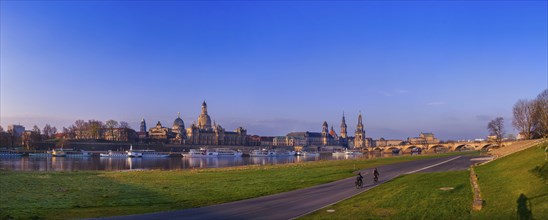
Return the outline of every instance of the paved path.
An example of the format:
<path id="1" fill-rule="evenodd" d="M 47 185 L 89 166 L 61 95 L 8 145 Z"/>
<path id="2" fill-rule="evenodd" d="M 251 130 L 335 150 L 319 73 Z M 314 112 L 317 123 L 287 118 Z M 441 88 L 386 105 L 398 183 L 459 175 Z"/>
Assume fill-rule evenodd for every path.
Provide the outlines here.
<path id="1" fill-rule="evenodd" d="M 365 183 L 365 187 L 357 190 L 354 186 L 354 177 L 308 188 L 262 197 L 204 207 L 181 210 L 154 213 L 106 218 L 119 220 L 126 219 L 130 220 L 141 219 L 206 219 L 291 219 L 301 216 L 351 197 L 377 186 L 372 183 L 372 168 L 360 171 L 366 174 L 364 179 Z M 380 174 L 379 183 L 382 183 L 404 174 L 419 172 L 433 172 L 455 170 L 462 170 L 467 168 L 471 165 L 470 156 L 451 156 L 453 157 L 435 158 L 394 164 L 378 167 Z"/>

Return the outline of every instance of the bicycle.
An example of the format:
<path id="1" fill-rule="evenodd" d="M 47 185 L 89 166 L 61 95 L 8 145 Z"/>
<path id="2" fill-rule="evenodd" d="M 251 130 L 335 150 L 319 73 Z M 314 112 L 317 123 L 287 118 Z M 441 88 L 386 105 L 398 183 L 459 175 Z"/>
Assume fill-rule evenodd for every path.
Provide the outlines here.
<path id="1" fill-rule="evenodd" d="M 374 183 L 377 184 L 378 182 L 378 176 L 375 176 L 374 179 Z"/>
<path id="2" fill-rule="evenodd" d="M 363 180 L 358 179 L 355 181 L 355 185 L 356 189 L 362 188 L 363 184 Z"/>

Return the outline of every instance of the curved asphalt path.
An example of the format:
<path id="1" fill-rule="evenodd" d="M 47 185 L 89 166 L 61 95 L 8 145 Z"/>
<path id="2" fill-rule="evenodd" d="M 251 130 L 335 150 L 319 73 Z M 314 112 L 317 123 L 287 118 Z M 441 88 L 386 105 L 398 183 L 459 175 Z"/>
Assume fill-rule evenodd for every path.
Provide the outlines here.
<path id="1" fill-rule="evenodd" d="M 346 199 L 368 190 L 376 186 L 372 181 L 372 169 L 365 169 L 360 172 L 367 174 L 364 176 L 365 186 L 361 189 L 356 189 L 354 186 L 355 177 L 345 179 L 308 188 L 302 189 L 261 197 L 203 207 L 182 210 L 161 212 L 145 214 L 103 218 L 104 219 L 122 220 L 129 219 L 133 220 L 146 219 L 215 219 L 290 219 L 298 217 Z M 379 184 L 390 180 L 404 174 L 408 174 L 418 172 L 436 172 L 467 169 L 472 163 L 476 163 L 479 158 L 468 156 L 450 156 L 452 157 L 434 158 L 380 166 L 378 169 L 380 173 Z"/>

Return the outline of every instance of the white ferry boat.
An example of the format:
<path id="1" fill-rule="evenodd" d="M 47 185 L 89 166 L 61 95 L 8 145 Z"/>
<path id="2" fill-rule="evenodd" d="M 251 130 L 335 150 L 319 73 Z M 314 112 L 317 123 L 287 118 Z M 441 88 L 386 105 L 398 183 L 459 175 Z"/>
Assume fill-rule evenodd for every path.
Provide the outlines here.
<path id="1" fill-rule="evenodd" d="M 128 157 L 127 153 L 126 152 L 116 151 L 109 150 L 107 153 L 100 153 L 100 157 L 112 157 L 121 158 Z"/>
<path id="2" fill-rule="evenodd" d="M 47 152 L 37 152 L 33 153 L 29 153 L 28 155 L 31 157 L 51 157 L 52 155 L 51 153 Z"/>
<path id="3" fill-rule="evenodd" d="M 216 152 L 219 157 L 242 157 L 243 153 L 240 151 L 230 150 L 232 149 L 226 148 L 214 148 L 214 152 Z"/>
<path id="4" fill-rule="evenodd" d="M 0 157 L 18 157 L 23 156 L 23 153 L 21 153 L 10 151 L 0 151 Z"/>
<path id="5" fill-rule="evenodd" d="M 218 152 L 210 151 L 206 148 L 201 148 L 199 149 L 190 149 L 189 153 L 187 154 L 183 154 L 184 157 L 197 158 L 217 157 L 218 157 Z"/>
<path id="6" fill-rule="evenodd" d="M 63 149 L 53 149 L 49 152 L 52 156 L 57 157 L 65 157 L 66 155 L 66 154 L 63 150 Z"/>
<path id="7" fill-rule="evenodd" d="M 317 152 L 312 152 L 302 151 L 301 154 L 303 156 L 318 156 L 321 155 Z"/>
<path id="8" fill-rule="evenodd" d="M 130 145 L 130 149 L 127 151 L 126 152 L 128 157 L 142 157 L 143 154 L 142 153 L 137 151 L 133 151 L 132 146 L 133 145 Z"/>
<path id="9" fill-rule="evenodd" d="M 331 154 L 334 156 L 346 156 L 357 155 L 352 151 L 350 151 L 346 149 L 344 151 L 340 151 L 334 152 Z"/>
<path id="10" fill-rule="evenodd" d="M 169 154 L 165 153 L 157 152 L 153 150 L 140 150 L 135 152 L 141 152 L 143 158 L 162 158 L 169 157 Z"/>
<path id="11" fill-rule="evenodd" d="M 269 150 L 263 149 L 261 150 L 253 150 L 250 152 L 250 156 L 253 157 L 272 157 L 277 156 L 277 155 L 276 151 L 272 150 Z"/>
<path id="12" fill-rule="evenodd" d="M 66 151 L 65 153 L 67 158 L 68 157 L 74 158 L 77 157 L 91 157 L 92 155 L 92 153 L 82 150 L 78 151 Z"/>

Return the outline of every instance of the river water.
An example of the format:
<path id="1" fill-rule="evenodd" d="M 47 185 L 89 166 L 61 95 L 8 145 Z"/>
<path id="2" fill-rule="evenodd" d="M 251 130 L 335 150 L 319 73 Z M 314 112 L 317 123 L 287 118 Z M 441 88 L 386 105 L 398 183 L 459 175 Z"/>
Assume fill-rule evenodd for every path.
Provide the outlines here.
<path id="1" fill-rule="evenodd" d="M 245 157 L 195 158 L 179 157 L 157 158 L 119 158 L 97 157 L 72 158 L 62 157 L 0 157 L 0 170 L 27 171 L 70 171 L 93 170 L 106 170 L 110 171 L 119 170 L 147 170 L 151 169 L 160 170 L 172 170 L 202 168 L 210 168 L 227 167 L 249 165 L 261 165 L 278 164 L 297 163 L 309 161 L 328 160 L 341 160 L 359 158 L 374 158 L 400 156 L 397 154 L 373 152 L 368 154 L 352 156 L 333 156 L 330 154 L 322 154 L 319 156 L 289 156 L 267 157 Z"/>

